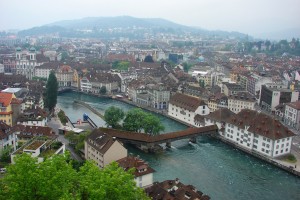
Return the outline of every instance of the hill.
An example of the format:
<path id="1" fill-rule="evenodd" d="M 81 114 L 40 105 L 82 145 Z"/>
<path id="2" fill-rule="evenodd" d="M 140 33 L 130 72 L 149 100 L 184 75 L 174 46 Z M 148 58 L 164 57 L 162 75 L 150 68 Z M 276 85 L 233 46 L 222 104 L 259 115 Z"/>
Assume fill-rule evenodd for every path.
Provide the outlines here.
<path id="1" fill-rule="evenodd" d="M 115 37 L 135 37 L 139 38 L 145 33 L 160 33 L 158 32 L 180 34 L 184 32 L 191 32 L 197 34 L 216 36 L 225 37 L 236 37 L 245 38 L 247 35 L 240 33 L 236 32 L 216 31 L 211 31 L 199 28 L 191 27 L 175 23 L 171 21 L 159 18 L 138 18 L 127 16 L 119 16 L 117 17 L 89 17 L 80 19 L 72 20 L 65 20 L 56 22 L 42 26 L 20 31 L 18 34 L 21 36 L 28 36 L 50 34 L 58 33 L 62 37 L 100 37 L 104 38 Z M 122 31 L 112 31 L 108 29 L 122 29 Z"/>

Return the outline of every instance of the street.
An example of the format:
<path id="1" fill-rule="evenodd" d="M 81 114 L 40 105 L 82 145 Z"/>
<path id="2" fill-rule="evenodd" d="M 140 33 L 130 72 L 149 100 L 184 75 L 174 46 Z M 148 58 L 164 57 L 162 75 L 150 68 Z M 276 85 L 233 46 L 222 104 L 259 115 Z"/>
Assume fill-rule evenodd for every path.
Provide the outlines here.
<path id="1" fill-rule="evenodd" d="M 65 135 L 60 134 L 58 129 L 62 127 L 64 127 L 63 126 L 60 121 L 57 117 L 52 117 L 50 121 L 48 121 L 47 125 L 54 130 L 55 134 L 58 135 L 58 140 L 65 144 L 66 146 L 66 148 L 70 153 L 73 159 L 77 160 L 78 161 L 83 161 L 83 159 L 79 156 L 76 153 L 73 148 L 69 145 L 69 141 L 63 136 Z"/>

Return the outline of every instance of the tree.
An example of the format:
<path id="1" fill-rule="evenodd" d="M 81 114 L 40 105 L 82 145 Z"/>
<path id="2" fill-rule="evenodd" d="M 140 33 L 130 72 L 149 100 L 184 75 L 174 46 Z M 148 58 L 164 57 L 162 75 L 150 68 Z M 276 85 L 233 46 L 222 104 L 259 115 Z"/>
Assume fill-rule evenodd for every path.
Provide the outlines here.
<path id="1" fill-rule="evenodd" d="M 203 80 L 199 80 L 199 86 L 202 88 L 206 87 L 205 86 L 205 81 Z"/>
<path id="2" fill-rule="evenodd" d="M 76 188 L 77 177 L 76 176 L 76 171 L 73 169 L 71 164 L 66 162 L 65 156 L 61 155 L 54 156 L 50 159 L 46 159 L 45 162 L 37 164 L 37 159 L 32 157 L 28 154 L 24 153 L 16 157 L 14 165 L 10 165 L 7 169 L 7 173 L 3 180 L 2 184 L 0 184 L 4 188 L 0 188 L 1 195 L 5 197 L 5 199 L 19 200 L 24 199 L 24 200 L 37 199 L 61 199 L 66 196 L 71 197 Z"/>
<path id="3" fill-rule="evenodd" d="M 111 128 L 115 128 L 119 127 L 119 122 L 123 119 L 125 115 L 122 109 L 117 108 L 117 107 L 112 106 L 110 107 L 106 110 L 104 115 L 104 119 L 107 125 L 113 127 Z"/>
<path id="4" fill-rule="evenodd" d="M 152 56 L 151 55 L 147 55 L 144 60 L 144 62 L 154 62 Z"/>
<path id="5" fill-rule="evenodd" d="M 7 147 L 1 151 L 0 152 L 0 162 L 3 162 L 8 163 L 12 160 L 10 158 L 10 154 L 12 151 L 12 147 L 9 146 Z"/>
<path id="6" fill-rule="evenodd" d="M 120 168 L 116 162 L 114 162 L 99 172 L 99 168 L 94 164 L 88 161 L 84 166 L 80 168 L 79 177 L 82 177 L 79 179 L 80 183 L 78 184 L 85 187 L 81 187 L 81 195 L 80 199 L 104 199 L 108 200 L 123 199 L 133 200 L 140 199 L 149 199 L 145 194 L 141 188 L 136 187 L 136 183 L 134 181 L 133 170 L 126 172 L 121 168 Z"/>
<path id="7" fill-rule="evenodd" d="M 149 199 L 141 188 L 136 187 L 136 185 L 132 171 L 126 172 L 121 168 L 115 162 L 107 166 L 101 170 L 93 163 L 89 161 L 85 162 L 78 172 L 73 167 L 68 154 L 62 155 L 54 155 L 51 159 L 47 159 L 41 163 L 37 163 L 37 158 L 33 158 L 28 154 L 24 153 L 16 157 L 15 164 L 8 166 L 6 175 L 0 181 L 0 199 L 15 200 L 48 199 L 46 200 L 69 199 L 80 199 L 84 200 L 91 199 L 105 199 L 109 200 L 116 199 L 126 199 L 130 200 L 141 199 Z"/>
<path id="8" fill-rule="evenodd" d="M 102 86 L 100 89 L 100 94 L 105 95 L 107 91 L 106 88 L 106 86 Z"/>
<path id="9" fill-rule="evenodd" d="M 143 128 L 145 133 L 152 135 L 157 135 L 162 131 L 165 129 L 161 122 L 160 122 L 159 118 L 149 113 L 147 113 L 145 118 L 143 118 Z"/>
<path id="10" fill-rule="evenodd" d="M 48 108 L 51 113 L 55 107 L 57 103 L 58 85 L 57 79 L 53 71 L 51 71 L 51 72 L 48 79 L 46 86 L 46 93 L 45 104 L 47 108 Z"/>
<path id="11" fill-rule="evenodd" d="M 146 114 L 142 109 L 138 108 L 134 108 L 127 113 L 123 123 L 123 128 L 128 131 L 139 132 L 141 132 L 143 128 L 143 120 L 146 116 Z"/>

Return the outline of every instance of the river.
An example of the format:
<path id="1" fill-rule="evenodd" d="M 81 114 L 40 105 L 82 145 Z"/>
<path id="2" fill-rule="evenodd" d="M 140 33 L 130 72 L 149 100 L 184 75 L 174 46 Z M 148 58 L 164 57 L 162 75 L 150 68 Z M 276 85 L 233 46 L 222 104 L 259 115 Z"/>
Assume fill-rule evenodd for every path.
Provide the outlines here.
<path id="1" fill-rule="evenodd" d="M 189 184 L 193 185 L 199 190 L 208 195 L 213 199 L 220 200 L 251 200 L 255 199 L 264 200 L 300 200 L 300 178 L 294 176 L 286 172 L 223 143 L 215 139 L 205 136 L 197 137 L 197 144 L 189 144 L 187 140 L 176 141 L 172 143 L 172 148 L 160 154 L 147 154 L 129 146 L 129 154 L 138 155 L 149 163 L 151 167 L 155 169 L 154 180 L 159 181 L 178 178 L 185 184 Z M 84 101 L 102 113 L 110 106 L 115 106 L 127 111 L 133 108 L 133 106 L 114 100 L 106 98 L 100 98 L 83 94 L 71 92 L 62 94 L 58 98 L 58 106 L 63 109 L 70 119 L 74 122 L 81 118 L 83 113 L 87 113 L 100 127 L 106 124 L 103 120 L 84 107 L 73 103 L 74 99 Z M 185 129 L 186 126 L 160 115 L 158 115 L 165 127 L 165 132 L 171 132 Z"/>

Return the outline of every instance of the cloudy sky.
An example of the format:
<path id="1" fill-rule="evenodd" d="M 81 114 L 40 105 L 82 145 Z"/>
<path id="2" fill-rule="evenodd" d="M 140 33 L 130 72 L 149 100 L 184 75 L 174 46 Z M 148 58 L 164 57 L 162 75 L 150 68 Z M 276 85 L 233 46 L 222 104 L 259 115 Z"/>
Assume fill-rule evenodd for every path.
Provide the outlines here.
<path id="1" fill-rule="evenodd" d="M 116 16 L 127 15 L 135 17 L 152 18 L 164 18 L 183 25 L 196 26 L 211 30 L 216 30 L 237 31 L 256 36 L 263 33 L 278 32 L 285 30 L 300 29 L 300 0 L 147 0 L 149 1 L 141 0 L 28 0 L 24 1 L 18 0 L 0 0 L 0 5 L 1 9 L 0 16 L 0 30 L 15 29 L 24 29 L 42 25 L 60 20 L 75 19 L 86 17 L 109 16 Z"/>

